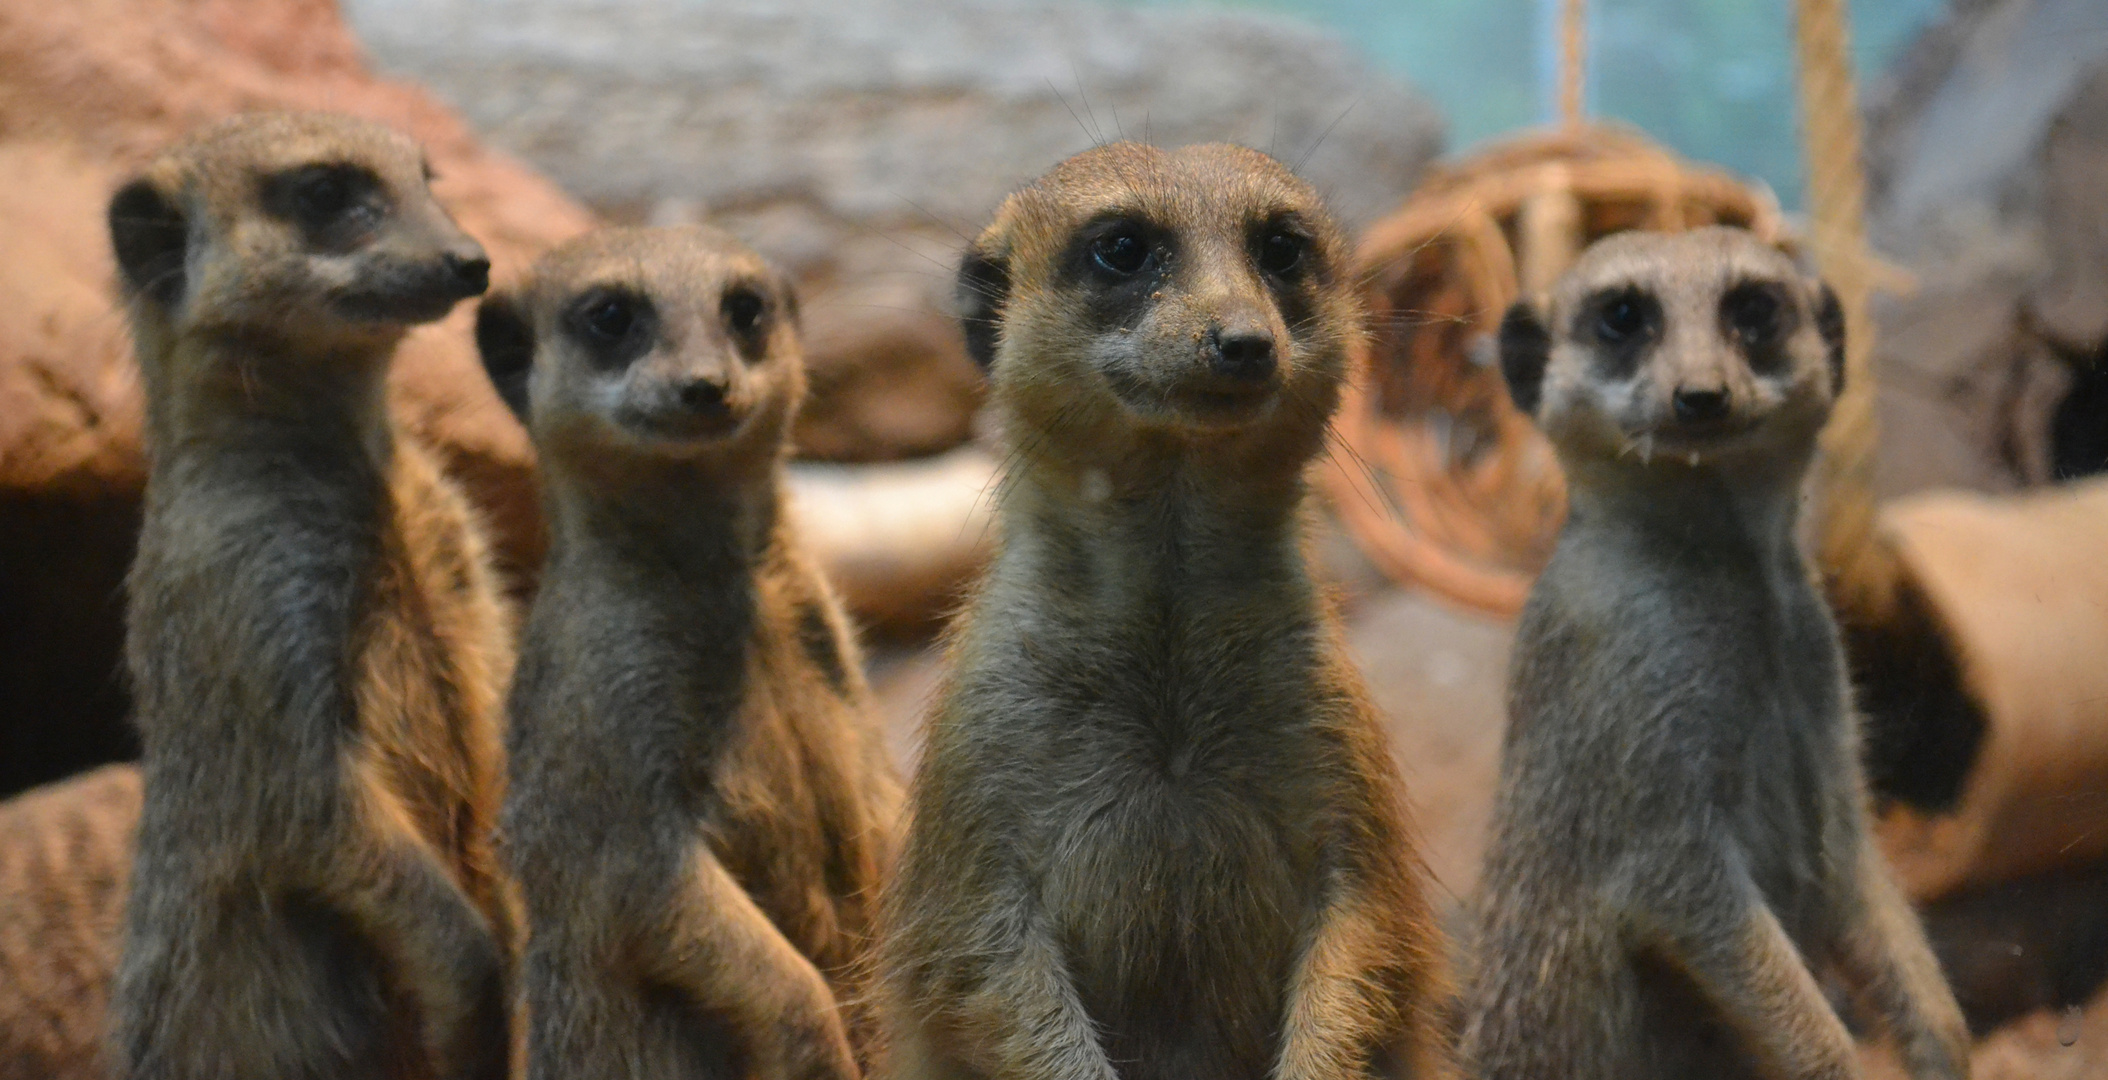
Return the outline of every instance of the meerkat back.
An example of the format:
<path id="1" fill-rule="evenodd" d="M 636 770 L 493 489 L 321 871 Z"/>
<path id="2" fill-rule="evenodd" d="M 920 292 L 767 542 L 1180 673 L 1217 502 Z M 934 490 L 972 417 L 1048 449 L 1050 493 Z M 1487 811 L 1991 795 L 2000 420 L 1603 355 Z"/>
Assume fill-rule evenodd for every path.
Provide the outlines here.
<path id="1" fill-rule="evenodd" d="M 526 901 L 529 930 L 524 965 L 529 1075 L 554 1078 L 692 1075 L 705 1068 L 770 1077 L 854 1077 L 871 1041 L 860 988 L 880 875 L 889 861 L 898 795 L 851 635 L 831 591 L 799 549 L 782 504 L 781 465 L 803 381 L 791 287 L 755 254 L 713 229 L 603 230 L 549 253 L 520 286 L 485 299 L 477 337 L 494 383 L 527 424 L 537 446 L 551 544 L 511 699 L 511 785 L 505 817 L 508 852 Z"/>
<path id="2" fill-rule="evenodd" d="M 1262 153 L 1219 145 L 1169 151 L 1124 142 L 1079 154 L 1009 199 L 963 260 L 958 285 L 968 346 L 989 372 L 1011 456 L 998 507 L 1002 547 L 954 633 L 950 675 L 931 716 L 899 871 L 884 906 L 882 1005 L 893 1077 L 1029 1080 L 1425 1076 L 1440 1060 L 1432 1020 L 1444 992 L 1437 945 L 1388 747 L 1300 550 L 1305 467 L 1320 450 L 1359 321 L 1340 234 L 1309 187 Z"/>
<path id="3" fill-rule="evenodd" d="M 111 1074 L 102 1051 L 111 976 L 117 964 L 122 914 L 141 797 L 140 773 L 131 765 L 112 765 L 22 793 L 0 805 L 0 1076 L 68 1080 L 98 1080 Z"/>
<path id="4" fill-rule="evenodd" d="M 216 124 L 172 148 L 111 200 L 110 225 L 146 389 L 149 473 L 140 546 L 129 580 L 127 657 L 143 745 L 143 803 L 111 1020 L 118 1071 L 153 1077 L 499 1076 L 508 1058 L 503 979 L 512 914 L 495 866 L 492 834 L 502 781 L 501 691 L 511 665 L 508 621 L 470 510 L 423 449 L 395 437 L 384 403 L 387 366 L 402 335 L 484 289 L 489 263 L 430 196 L 423 154 L 408 140 L 367 122 L 322 114 L 258 114 Z"/>
<path id="5" fill-rule="evenodd" d="M 1967 1076 L 1967 1031 L 1920 930 L 1868 836 L 1855 723 L 1835 628 L 1796 546 L 1794 524 L 1803 476 L 1842 376 L 1843 323 L 1834 298 L 1783 255 L 1742 230 L 1710 228 L 1683 234 L 1622 234 L 1593 246 L 1545 297 L 1517 303 L 1501 327 L 1502 363 L 1514 400 L 1552 440 L 1570 482 L 1571 517 L 1517 627 L 1501 781 L 1482 885 L 1463 1045 L 1469 1066 L 1486 1079 L 1858 1076 L 1857 1049 L 1816 976 L 1834 968 L 1867 1018 L 1895 1039 L 1910 1073 L 1921 1080 Z"/>

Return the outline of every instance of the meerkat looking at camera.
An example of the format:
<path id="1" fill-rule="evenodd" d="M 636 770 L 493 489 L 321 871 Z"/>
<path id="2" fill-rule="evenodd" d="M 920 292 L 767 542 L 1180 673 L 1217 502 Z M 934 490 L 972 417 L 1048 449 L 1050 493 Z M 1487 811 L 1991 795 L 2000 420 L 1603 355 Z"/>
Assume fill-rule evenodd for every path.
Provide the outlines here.
<path id="1" fill-rule="evenodd" d="M 369 122 L 322 114 L 253 114 L 211 126 L 167 151 L 111 200 L 109 223 L 146 390 L 149 472 L 138 552 L 129 579 L 127 659 L 143 743 L 143 800 L 111 1018 L 117 1072 L 139 1078 L 498 1077 L 508 1066 L 505 966 L 512 917 L 492 838 L 502 787 L 502 692 L 511 666 L 509 625 L 473 514 L 427 452 L 395 435 L 384 404 L 388 362 L 404 333 L 485 289 L 488 261 L 431 196 L 424 157 L 413 142 Z"/>
<path id="2" fill-rule="evenodd" d="M 1552 440 L 1570 483 L 1571 516 L 1520 620 L 1511 675 L 1508 728 L 1466 1009 L 1465 1063 L 1485 1080 L 1702 1077 L 1845 1078 L 1859 1074 L 1855 1045 L 1817 978 L 1834 971 L 1862 1012 L 1893 1036 L 1909 1073 L 1920 1080 L 1967 1076 L 1967 1031 L 1920 928 L 1869 838 L 1855 722 L 1837 632 L 1795 543 L 1795 521 L 1804 473 L 1843 377 L 1843 318 L 1831 293 L 1746 231 L 1713 227 L 1682 234 L 1624 233 L 1595 244 L 1544 298 L 1515 304 L 1500 328 L 1501 363 L 1514 401 Z"/>
<path id="3" fill-rule="evenodd" d="M 1121 142 L 1081 153 L 1009 198 L 963 260 L 958 285 L 969 349 L 989 371 L 1011 456 L 999 503 L 1001 549 L 953 635 L 950 674 L 930 720 L 901 862 L 885 907 L 881 998 L 892 1077 L 1027 1080 L 1307 1080 L 1428 1074 L 1440 1058 L 1434 1022 L 1444 991 L 1437 944 L 1388 746 L 1301 550 L 1306 466 L 1321 449 L 1360 322 L 1340 234 L 1310 187 L 1263 153 L 1219 144 L 1170 151 Z"/>
<path id="4" fill-rule="evenodd" d="M 797 544 L 782 502 L 782 467 L 804 379 L 791 286 L 751 251 L 717 230 L 606 229 L 547 254 L 520 286 L 483 301 L 477 338 L 493 382 L 530 428 L 539 457 L 551 550 L 525 631 L 512 705 L 511 788 L 504 816 L 508 857 L 521 883 L 530 927 L 523 962 L 530 1078 L 713 1076 L 724 1070 L 776 1080 L 853 1079 L 871 1040 L 860 989 L 881 874 L 889 863 L 899 796 L 852 637 L 832 592 Z"/>

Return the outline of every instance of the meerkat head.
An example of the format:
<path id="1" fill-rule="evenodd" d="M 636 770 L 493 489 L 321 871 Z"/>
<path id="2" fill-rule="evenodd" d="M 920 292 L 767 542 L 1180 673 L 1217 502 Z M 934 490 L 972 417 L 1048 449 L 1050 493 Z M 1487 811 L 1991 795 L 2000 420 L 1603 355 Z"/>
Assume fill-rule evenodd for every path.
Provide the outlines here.
<path id="1" fill-rule="evenodd" d="M 1281 163 L 1256 151 L 1219 143 L 1169 150 L 1124 141 L 1079 153 L 1009 198 L 963 260 L 956 283 L 969 349 L 1013 414 L 1075 424 L 1126 425 L 1202 435 L 1234 431 L 1291 415 L 1322 425 L 1333 410 L 1351 336 L 1359 325 L 1352 291 L 1343 287 L 1345 242 L 1314 191 Z"/>
<path id="2" fill-rule="evenodd" d="M 727 234 L 705 227 L 605 229 L 576 239 L 543 256 L 518 286 L 493 293 L 480 306 L 475 334 L 484 364 L 500 394 L 529 427 L 545 457 L 573 454 L 692 458 L 718 453 L 781 452 L 804 385 L 794 292 L 788 281 L 757 254 Z"/>
<path id="3" fill-rule="evenodd" d="M 329 342 L 400 334 L 406 325 L 434 321 L 487 286 L 489 263 L 482 248 L 459 228 L 429 192 L 430 169 L 416 143 L 378 124 L 334 114 L 245 114 L 208 127 L 166 151 L 113 197 L 107 214 L 122 285 L 138 312 L 177 333 L 256 333 Z"/>
<path id="4" fill-rule="evenodd" d="M 1838 301 L 1826 285 L 1802 273 L 1790 258 L 1743 229 L 1709 227 L 1682 233 L 1626 232 L 1592 245 L 1543 298 L 1519 301 L 1506 313 L 1499 335 L 1502 369 L 1515 405 L 1534 418 L 1564 456 L 1583 459 L 1627 457 L 1645 465 L 1658 457 L 1677 463 L 1721 462 L 1787 450 L 1805 453 L 1843 384 L 1844 328 Z"/>

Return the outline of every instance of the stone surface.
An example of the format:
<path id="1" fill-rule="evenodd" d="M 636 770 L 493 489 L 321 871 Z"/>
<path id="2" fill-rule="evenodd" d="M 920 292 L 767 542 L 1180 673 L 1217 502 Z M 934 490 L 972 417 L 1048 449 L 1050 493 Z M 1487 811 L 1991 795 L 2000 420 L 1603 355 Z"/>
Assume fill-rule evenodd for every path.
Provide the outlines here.
<path id="1" fill-rule="evenodd" d="M 197 125 L 248 108 L 323 108 L 371 117 L 424 142 L 438 172 L 437 195 L 490 250 L 500 275 L 516 270 L 541 247 L 592 224 L 590 213 L 511 158 L 484 149 L 462 122 L 426 91 L 370 74 L 358 44 L 329 0 L 0 0 L 0 297 L 0 540 L 0 787 L 0 793 L 124 751 L 123 696 L 116 678 L 122 572 L 129 560 L 143 475 L 139 389 L 122 318 L 115 306 L 103 211 L 110 191 L 160 147 Z M 454 318 L 411 336 L 397 364 L 392 401 L 407 426 L 436 442 L 495 522 L 514 564 L 531 566 L 538 540 L 525 436 L 491 393 L 469 342 L 466 306 Z"/>
<path id="2" fill-rule="evenodd" d="M 426 82 L 454 103 L 495 143 L 516 152 L 612 218 L 666 221 L 705 215 L 748 239 L 799 277 L 816 392 L 799 436 L 806 454 L 836 458 L 904 456 L 939 450 L 965 438 L 979 383 L 948 316 L 956 254 L 1008 191 L 1075 151 L 1124 135 L 1169 145 L 1222 138 L 1274 150 L 1324 189 L 1350 226 L 1368 222 L 1402 197 L 1439 145 L 1440 124 L 1431 106 L 1335 41 L 1303 26 L 1246 15 L 1006 0 L 730 0 L 348 0 L 350 18 L 383 65 Z"/>
<path id="3" fill-rule="evenodd" d="M 2108 415 L 2083 396 L 2061 422 L 2058 411 L 2073 394 L 2088 395 L 2108 345 L 2108 7 L 2095 0 L 1966 0 L 1923 37 L 1874 92 L 1869 125 L 1870 221 L 1874 242 L 1918 276 L 1917 291 L 1879 304 L 1883 488 L 1893 494 L 1938 485 L 2004 491 L 2048 482 L 2074 457 L 2103 464 L 2086 439 L 2108 448 Z"/>

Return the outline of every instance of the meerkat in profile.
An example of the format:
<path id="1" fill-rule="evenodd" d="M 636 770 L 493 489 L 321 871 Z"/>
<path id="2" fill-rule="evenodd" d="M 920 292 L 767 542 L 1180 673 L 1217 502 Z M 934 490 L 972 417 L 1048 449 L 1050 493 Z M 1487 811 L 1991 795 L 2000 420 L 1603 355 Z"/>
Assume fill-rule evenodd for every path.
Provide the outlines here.
<path id="1" fill-rule="evenodd" d="M 411 325 L 435 320 L 486 287 L 486 256 L 431 197 L 425 160 L 414 143 L 372 123 L 324 114 L 257 114 L 219 123 L 174 146 L 114 196 L 108 214 L 146 391 L 149 468 L 143 526 L 129 584 L 128 664 L 143 742 L 144 798 L 111 1020 L 119 1072 L 138 1077 L 494 1077 L 507 1068 L 506 946 L 512 923 L 492 835 L 502 788 L 502 695 L 510 667 L 510 627 L 471 510 L 425 450 L 394 436 L 383 389 L 393 349 Z"/>
<path id="2" fill-rule="evenodd" d="M 141 799 L 140 771 L 130 765 L 111 765 L 22 793 L 0 805 L 0 1077 L 51 1080 L 101 1080 L 110 1075 L 103 1053 L 105 1021 Z"/>
<path id="3" fill-rule="evenodd" d="M 1011 456 L 999 501 L 1000 551 L 953 634 L 950 675 L 931 716 L 899 871 L 884 907 L 882 999 L 893 1076 L 1030 1080 L 1157 1080 L 1424 1076 L 1439 1064 L 1440 953 L 1389 747 L 1302 551 L 1306 467 L 1321 449 L 1360 322 L 1341 235 L 1310 187 L 1265 154 L 1220 144 L 1175 150 L 1118 142 L 1075 156 L 1009 198 L 963 260 L 958 289 L 970 351 L 988 368 Z"/>
<path id="4" fill-rule="evenodd" d="M 854 1078 L 871 1033 L 856 1008 L 882 871 L 889 864 L 899 797 L 853 639 L 832 591 L 799 547 L 783 504 L 782 471 L 804 378 L 791 285 L 748 248 L 712 228 L 608 229 L 573 241 L 542 258 L 523 284 L 485 299 L 476 336 L 495 386 L 529 426 L 538 454 L 550 545 L 512 693 L 506 852 L 524 893 L 529 931 L 523 962 L 530 1077 L 671 1077 L 717 1069 L 770 1078 Z"/>
<path id="5" fill-rule="evenodd" d="M 1891 1035 L 1914 1078 L 1966 1077 L 1968 1033 L 1918 924 L 1869 838 L 1855 722 L 1837 632 L 1795 543 L 1795 521 L 1804 473 L 1843 377 L 1843 323 L 1835 297 L 1780 253 L 1741 229 L 1709 228 L 1681 234 L 1625 233 L 1597 243 L 1544 297 L 1511 307 L 1500 329 L 1501 363 L 1514 400 L 1552 440 L 1570 483 L 1571 516 L 1520 621 L 1510 682 L 1510 716 L 1466 1010 L 1466 1062 L 1485 1080 L 1702 1077 L 1844 1078 L 1859 1075 L 1857 1050 L 1817 977 L 1834 971 L 1859 1007 Z"/>

